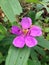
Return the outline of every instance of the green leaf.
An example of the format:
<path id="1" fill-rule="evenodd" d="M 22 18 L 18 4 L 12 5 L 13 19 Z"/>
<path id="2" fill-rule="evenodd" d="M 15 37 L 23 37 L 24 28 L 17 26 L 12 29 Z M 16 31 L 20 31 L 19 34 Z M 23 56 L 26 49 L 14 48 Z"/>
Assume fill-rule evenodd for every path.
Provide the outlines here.
<path id="1" fill-rule="evenodd" d="M 49 7 L 46 6 L 49 5 L 49 3 L 41 2 L 40 2 L 46 9 L 49 14 Z"/>
<path id="2" fill-rule="evenodd" d="M 21 12 L 22 14 L 22 9 L 20 4 L 18 0 L 10 0 L 12 1 L 9 0 L 9 2 L 13 10 L 15 15 L 18 14 L 16 15 L 20 15 Z"/>
<path id="3" fill-rule="evenodd" d="M 10 21 L 15 21 L 16 20 L 15 17 L 14 13 L 8 0 L 3 1 L 5 0 L 1 0 L 0 5 L 5 14 L 8 18 Z"/>
<path id="4" fill-rule="evenodd" d="M 49 40 L 49 34 L 47 34 L 46 39 Z"/>
<path id="5" fill-rule="evenodd" d="M 34 60 L 32 61 L 33 65 L 41 65 L 40 61 L 38 60 Z"/>
<path id="6" fill-rule="evenodd" d="M 31 58 L 32 60 L 29 59 L 28 65 L 41 65 L 41 64 L 38 59 L 38 55 L 33 47 L 31 50 Z"/>
<path id="7" fill-rule="evenodd" d="M 45 56 L 42 60 L 41 62 L 44 63 L 42 62 L 46 63 L 44 62 L 49 62 L 49 56 Z"/>
<path id="8" fill-rule="evenodd" d="M 35 3 L 38 3 L 40 1 L 38 0 L 26 0 L 26 2 L 33 3 L 31 2 Z"/>
<path id="9" fill-rule="evenodd" d="M 49 17 L 46 17 L 44 20 L 45 23 L 48 23 L 49 21 Z"/>
<path id="10" fill-rule="evenodd" d="M 45 48 L 49 49 L 49 41 L 48 41 L 42 37 L 39 37 L 37 38 L 38 42 L 38 46 L 39 45 Z"/>
<path id="11" fill-rule="evenodd" d="M 8 21 L 7 17 L 5 17 L 3 18 L 4 22 Z"/>
<path id="12" fill-rule="evenodd" d="M 30 48 L 25 47 L 21 49 L 13 47 L 14 46 L 11 46 L 8 53 L 8 56 L 7 56 L 5 65 L 26 65 L 28 58 L 30 54 Z"/>
<path id="13" fill-rule="evenodd" d="M 7 34 L 7 30 L 1 23 L 0 25 L 0 33 L 3 34 Z"/>
<path id="14" fill-rule="evenodd" d="M 46 54 L 43 48 L 39 47 L 40 46 L 35 46 L 34 48 L 37 52 L 43 56 L 47 55 Z"/>
<path id="15" fill-rule="evenodd" d="M 37 54 L 34 49 L 33 47 L 31 50 L 31 56 L 32 60 L 38 60 L 38 58 Z"/>
<path id="16" fill-rule="evenodd" d="M 49 14 L 49 7 L 45 6 L 46 9 Z"/>
<path id="17" fill-rule="evenodd" d="M 29 17 L 32 19 L 33 23 L 35 23 L 35 19 L 36 13 L 33 11 L 29 11 L 27 15 Z"/>
<path id="18" fill-rule="evenodd" d="M 0 41 L 0 45 L 11 45 L 13 40 L 15 36 L 16 35 L 8 35 L 10 36 L 6 36 L 5 39 L 4 37 L 2 41 Z"/>
<path id="19" fill-rule="evenodd" d="M 40 61 L 38 60 L 29 60 L 28 63 L 28 65 L 41 65 Z"/>
<path id="20" fill-rule="evenodd" d="M 1 34 L 0 34 L 0 42 L 5 36 Z"/>
<path id="21" fill-rule="evenodd" d="M 44 5 L 41 5 L 40 3 L 36 5 L 36 7 L 37 11 L 38 11 L 42 10 L 43 6 Z"/>
<path id="22" fill-rule="evenodd" d="M 44 11 L 43 10 L 38 12 L 37 11 L 36 18 L 37 19 L 39 19 L 42 14 Z"/>
<path id="23" fill-rule="evenodd" d="M 33 65 L 32 60 L 29 59 L 28 64 L 29 65 Z"/>
<path id="24" fill-rule="evenodd" d="M 16 21 L 16 17 L 15 16 L 20 14 L 21 12 L 22 14 L 22 9 L 18 0 L 1 0 L 0 3 L 1 8 L 7 17 L 11 22 Z"/>
<path id="25" fill-rule="evenodd" d="M 0 51 L 0 64 L 4 61 L 2 53 Z"/>
<path id="26" fill-rule="evenodd" d="M 42 0 L 42 2 L 49 2 L 49 0 Z"/>
<path id="27" fill-rule="evenodd" d="M 49 32 L 49 27 L 45 27 L 44 29 L 43 27 L 44 32 Z"/>

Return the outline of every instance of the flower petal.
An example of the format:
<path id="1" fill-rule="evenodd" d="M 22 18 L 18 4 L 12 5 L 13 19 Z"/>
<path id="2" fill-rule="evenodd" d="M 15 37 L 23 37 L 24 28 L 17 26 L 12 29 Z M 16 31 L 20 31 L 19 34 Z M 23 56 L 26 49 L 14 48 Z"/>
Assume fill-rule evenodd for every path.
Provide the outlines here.
<path id="1" fill-rule="evenodd" d="M 42 35 L 42 31 L 40 27 L 38 26 L 34 26 L 36 25 L 32 26 L 30 35 L 35 36 L 41 36 Z"/>
<path id="2" fill-rule="evenodd" d="M 12 26 L 11 31 L 14 35 L 15 34 L 20 35 L 22 33 L 21 29 L 17 26 Z"/>
<path id="3" fill-rule="evenodd" d="M 23 36 L 20 36 L 16 37 L 13 41 L 13 45 L 16 47 L 23 48 L 25 44 L 24 37 Z"/>
<path id="4" fill-rule="evenodd" d="M 37 45 L 37 40 L 35 38 L 31 36 L 27 36 L 25 39 L 26 46 L 31 47 L 33 47 Z"/>
<path id="5" fill-rule="evenodd" d="M 31 18 L 27 17 L 24 17 L 21 22 L 21 25 L 23 29 L 25 29 L 30 28 L 30 27 L 32 23 L 32 22 Z"/>

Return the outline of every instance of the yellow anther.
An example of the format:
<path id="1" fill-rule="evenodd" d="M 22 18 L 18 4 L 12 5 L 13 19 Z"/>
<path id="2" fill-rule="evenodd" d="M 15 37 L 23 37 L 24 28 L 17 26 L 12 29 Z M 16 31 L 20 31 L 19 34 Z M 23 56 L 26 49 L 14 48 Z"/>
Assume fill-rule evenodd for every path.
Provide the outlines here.
<path id="1" fill-rule="evenodd" d="M 29 29 L 23 29 L 24 34 L 27 34 L 28 30 Z"/>

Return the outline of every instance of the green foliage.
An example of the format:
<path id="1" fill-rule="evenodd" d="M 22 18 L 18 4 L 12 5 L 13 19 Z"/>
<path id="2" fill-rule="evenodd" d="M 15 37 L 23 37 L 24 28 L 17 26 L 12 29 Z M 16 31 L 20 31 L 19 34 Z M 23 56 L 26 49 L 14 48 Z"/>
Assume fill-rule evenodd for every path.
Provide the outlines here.
<path id="1" fill-rule="evenodd" d="M 31 59 L 28 60 L 28 65 L 41 65 L 40 61 L 38 59 L 38 54 L 34 49 L 33 47 L 31 50 Z M 36 49 L 37 49 L 37 48 L 36 47 Z"/>
<path id="2" fill-rule="evenodd" d="M 4 60 L 2 53 L 0 53 L 0 65 Z"/>
<path id="3" fill-rule="evenodd" d="M 16 48 L 12 46 L 11 46 L 9 50 L 8 54 L 5 65 L 26 65 L 30 52 L 30 49 L 26 47 L 25 47 L 22 49 Z"/>
<path id="4" fill-rule="evenodd" d="M 7 17 L 11 22 L 16 21 L 16 15 L 20 15 L 21 12 L 22 14 L 22 9 L 20 4 L 18 0 L 0 0 L 0 4 L 1 8 Z"/>
<path id="5" fill-rule="evenodd" d="M 40 2 L 46 9 L 49 14 L 49 7 L 46 6 L 49 5 L 49 3 L 45 2 Z"/>
<path id="6" fill-rule="evenodd" d="M 5 36 L 1 34 L 0 34 L 0 42 Z"/>
<path id="7" fill-rule="evenodd" d="M 31 50 L 31 56 L 32 60 L 38 60 L 38 55 L 35 51 L 33 47 Z"/>
<path id="8" fill-rule="evenodd" d="M 3 41 L 0 41 L 0 45 L 5 45 L 3 46 L 7 45 L 11 45 L 12 43 L 12 41 L 15 36 L 16 35 L 10 35 L 10 33 L 8 37 L 7 35 L 6 37 L 1 40 Z"/>
<path id="9" fill-rule="evenodd" d="M 33 3 L 38 3 L 40 1 L 38 0 L 26 0 L 26 2 Z"/>
<path id="10" fill-rule="evenodd" d="M 29 17 L 32 19 L 32 23 L 36 22 L 35 21 L 35 19 L 36 13 L 33 11 L 29 11 L 27 15 Z"/>
<path id="11" fill-rule="evenodd" d="M 40 62 L 41 61 L 35 60 L 29 60 L 28 63 L 28 65 L 41 65 Z"/>
<path id="12" fill-rule="evenodd" d="M 46 39 L 49 40 L 49 35 L 48 33 Z"/>
<path id="13" fill-rule="evenodd" d="M 39 45 L 47 49 L 49 49 L 49 41 L 48 41 L 42 37 L 38 37 L 40 38 L 37 38 L 38 42 L 38 46 Z"/>
<path id="14" fill-rule="evenodd" d="M 35 46 L 34 48 L 37 52 L 43 56 L 45 56 L 46 55 L 44 49 L 38 46 Z"/>
<path id="15" fill-rule="evenodd" d="M 43 20 L 45 21 L 43 22 L 48 23 L 49 21 L 49 17 L 45 17 L 47 18 Z"/>
<path id="16" fill-rule="evenodd" d="M 39 19 L 43 13 L 45 11 L 42 10 L 36 13 L 36 19 Z"/>
<path id="17" fill-rule="evenodd" d="M 7 30 L 1 23 L 0 25 L 0 33 L 3 34 L 7 34 Z"/>
<path id="18" fill-rule="evenodd" d="M 44 28 L 43 29 L 44 32 L 49 32 L 49 27 L 46 27 Z"/>
<path id="19" fill-rule="evenodd" d="M 49 2 L 49 0 L 42 0 L 42 2 Z"/>

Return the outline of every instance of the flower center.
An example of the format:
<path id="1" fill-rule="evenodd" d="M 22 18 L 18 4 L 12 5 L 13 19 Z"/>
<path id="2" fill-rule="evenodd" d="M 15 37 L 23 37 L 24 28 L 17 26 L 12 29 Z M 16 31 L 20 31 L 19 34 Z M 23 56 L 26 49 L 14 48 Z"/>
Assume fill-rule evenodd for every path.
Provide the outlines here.
<path id="1" fill-rule="evenodd" d="M 23 33 L 26 35 L 27 34 L 29 30 L 27 29 L 23 29 Z"/>

